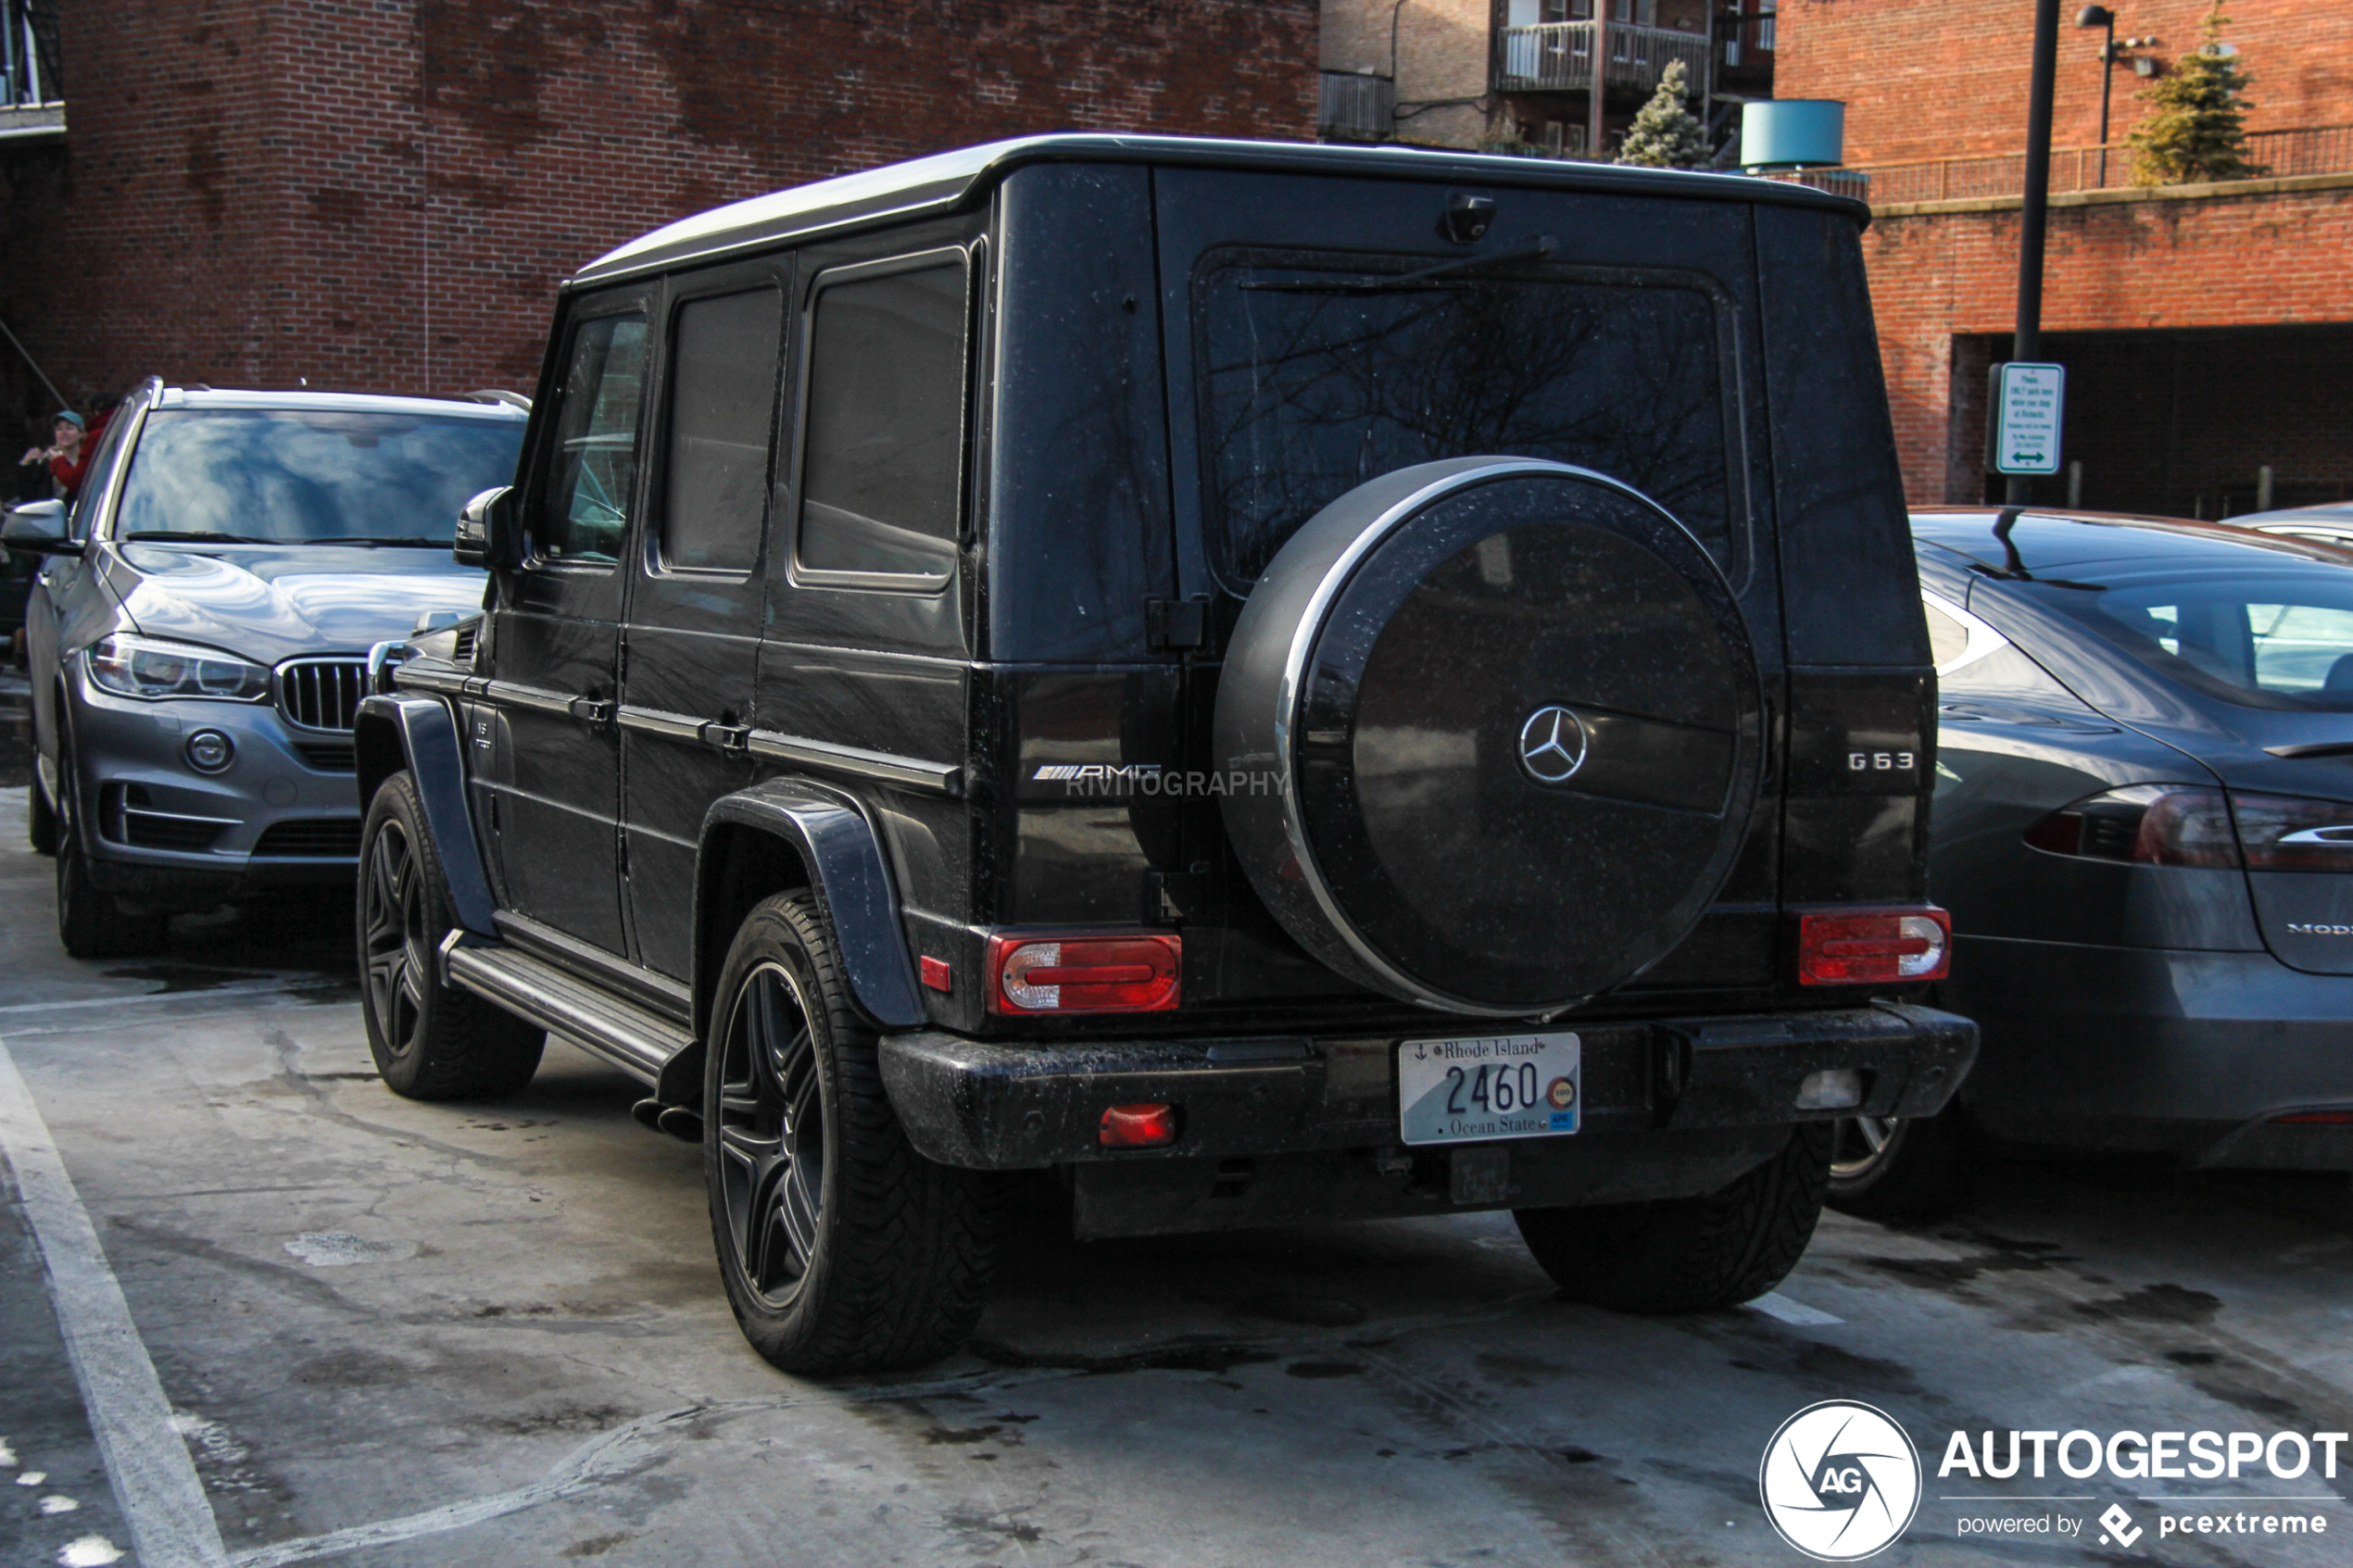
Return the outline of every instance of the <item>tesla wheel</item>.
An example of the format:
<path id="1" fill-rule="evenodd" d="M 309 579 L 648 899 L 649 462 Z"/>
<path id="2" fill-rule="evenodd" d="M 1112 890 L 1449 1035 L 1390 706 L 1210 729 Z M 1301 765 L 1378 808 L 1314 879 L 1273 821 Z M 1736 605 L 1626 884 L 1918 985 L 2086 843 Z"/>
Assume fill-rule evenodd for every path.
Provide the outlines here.
<path id="1" fill-rule="evenodd" d="M 1623 1311 L 1650 1314 L 1691 1312 L 1728 1307 L 1755 1298 L 1776 1286 L 1801 1259 L 1823 1209 L 1832 1136 L 1829 1123 L 1810 1123 L 1793 1126 L 1788 1142 L 1776 1156 L 1711 1195 L 1626 1204 L 1516 1210 L 1514 1217 L 1533 1257 L 1568 1298 Z"/>
<path id="2" fill-rule="evenodd" d="M 1854 1117 L 1838 1122 L 1826 1201 L 1840 1211 L 1871 1219 L 1935 1218 L 1966 1202 L 1971 1189 L 1975 1160 L 1970 1134 L 1957 1108 L 1950 1109 L 1926 1119 Z"/>
<path id="3" fill-rule="evenodd" d="M 57 827 L 56 814 L 38 778 L 37 773 L 29 791 L 27 824 L 27 834 L 30 847 L 35 854 L 46 857 L 57 853 Z"/>
<path id="4" fill-rule="evenodd" d="M 953 1351 L 980 1317 L 995 1248 L 1000 1182 L 992 1175 L 934 1165 L 910 1146 L 882 1087 L 875 1035 L 851 1004 L 830 932 L 806 895 L 773 897 L 755 907 L 738 930 L 716 987 L 704 1063 L 705 1170 L 716 1250 L 729 1303 L 749 1342 L 777 1368 L 799 1374 L 863 1372 L 920 1365 Z"/>
<path id="5" fill-rule="evenodd" d="M 406 771 L 394 774 L 377 791 L 363 826 L 356 915 L 366 1035 L 379 1074 L 394 1092 L 417 1100 L 442 1100 L 498 1097 L 521 1090 L 535 1073 L 545 1044 L 545 1032 L 469 993 L 436 983 L 434 958 L 439 943 L 453 927 L 443 872 L 412 779 Z"/>
<path id="6" fill-rule="evenodd" d="M 82 960 L 120 958 L 153 952 L 162 946 L 169 927 L 163 917 L 132 912 L 113 893 L 98 886 L 94 878 L 77 801 L 76 772 L 70 753 L 61 751 L 58 770 L 61 784 L 54 830 L 57 924 L 60 942 L 69 955 Z"/>

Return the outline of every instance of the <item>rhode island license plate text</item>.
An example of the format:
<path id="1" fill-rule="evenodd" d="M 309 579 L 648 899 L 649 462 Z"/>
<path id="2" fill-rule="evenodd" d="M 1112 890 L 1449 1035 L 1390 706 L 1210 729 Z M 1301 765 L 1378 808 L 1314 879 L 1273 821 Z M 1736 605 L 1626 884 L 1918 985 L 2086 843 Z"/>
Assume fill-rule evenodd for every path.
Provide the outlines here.
<path id="1" fill-rule="evenodd" d="M 1576 1033 L 1549 1034 L 1466 1040 L 1408 1040 L 1399 1047 L 1398 1076 L 1403 1142 L 1411 1145 L 1574 1134 L 1581 1117 L 1580 1044 Z"/>

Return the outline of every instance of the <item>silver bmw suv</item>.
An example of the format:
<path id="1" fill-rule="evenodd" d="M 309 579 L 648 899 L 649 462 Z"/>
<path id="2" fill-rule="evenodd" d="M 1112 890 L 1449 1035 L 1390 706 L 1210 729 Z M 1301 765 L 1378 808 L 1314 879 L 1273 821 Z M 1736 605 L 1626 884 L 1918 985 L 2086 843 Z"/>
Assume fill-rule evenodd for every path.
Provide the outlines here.
<path id="1" fill-rule="evenodd" d="M 351 731 L 371 646 L 478 610 L 484 574 L 453 564 L 448 551 L 459 510 L 476 491 L 511 480 L 525 420 L 520 398 L 485 393 L 469 400 L 170 387 L 152 379 L 126 402 L 107 429 L 74 507 L 18 508 L 4 529 L 9 549 L 45 556 L 26 612 L 38 764 L 30 813 L 33 847 L 56 857 L 59 936 L 75 957 L 121 956 L 157 944 L 167 915 L 249 899 L 272 888 L 350 881 L 359 841 Z"/>

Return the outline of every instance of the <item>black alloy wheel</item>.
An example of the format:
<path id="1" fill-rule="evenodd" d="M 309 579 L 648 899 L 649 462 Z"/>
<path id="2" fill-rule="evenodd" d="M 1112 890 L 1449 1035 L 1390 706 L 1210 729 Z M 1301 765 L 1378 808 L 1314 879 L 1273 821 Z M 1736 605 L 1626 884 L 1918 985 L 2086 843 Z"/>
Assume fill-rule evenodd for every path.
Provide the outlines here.
<path id="1" fill-rule="evenodd" d="M 816 1249 L 824 1200 L 825 1123 L 812 1030 L 796 982 L 782 965 L 771 960 L 752 969 L 736 992 L 723 1039 L 716 1116 L 721 1200 L 743 1280 L 771 1311 L 787 1311 L 806 1278 Z"/>
<path id="2" fill-rule="evenodd" d="M 375 1029 L 395 1060 L 404 1060 L 417 1051 L 425 1016 L 422 988 L 429 972 L 431 937 L 426 929 L 422 881 L 411 842 L 398 820 L 386 820 L 375 834 L 362 874 L 359 905 L 361 950 L 366 997 Z"/>

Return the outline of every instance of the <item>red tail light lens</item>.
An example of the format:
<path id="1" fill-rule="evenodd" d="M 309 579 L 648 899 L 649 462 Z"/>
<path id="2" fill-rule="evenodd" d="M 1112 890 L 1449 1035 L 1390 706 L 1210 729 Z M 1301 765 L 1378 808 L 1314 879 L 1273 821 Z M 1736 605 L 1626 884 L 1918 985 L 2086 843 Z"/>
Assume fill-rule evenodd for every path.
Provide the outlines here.
<path id="1" fill-rule="evenodd" d="M 1950 925 L 1948 913 L 1931 905 L 1902 909 L 1800 913 L 1798 932 L 1798 979 L 1804 985 L 1837 985 L 1921 981 L 1944 978 L 1949 969 Z"/>
<path id="2" fill-rule="evenodd" d="M 2337 872 L 2353 871 L 2353 803 L 2240 793 L 2182 785 L 2144 784 L 2109 791 L 2073 804 L 2039 821 L 2024 834 L 2028 845 L 2052 853 L 2142 864 L 2231 869 Z"/>
<path id="3" fill-rule="evenodd" d="M 2279 1115 L 2271 1119 L 2274 1124 L 2334 1125 L 2353 1125 L 2353 1110 L 2336 1110 L 2296 1112 Z"/>
<path id="4" fill-rule="evenodd" d="M 1002 1014 L 1069 1013 L 1174 1010 L 1178 1004 L 1182 943 L 1176 935 L 1151 934 L 1113 936 L 992 936 L 988 943 L 990 1010 Z"/>
<path id="5" fill-rule="evenodd" d="M 1176 1109 L 1167 1103 L 1139 1103 L 1107 1107 L 1100 1121 L 1099 1146 L 1107 1148 L 1134 1148 L 1168 1147 L 1176 1142 L 1178 1131 Z"/>

